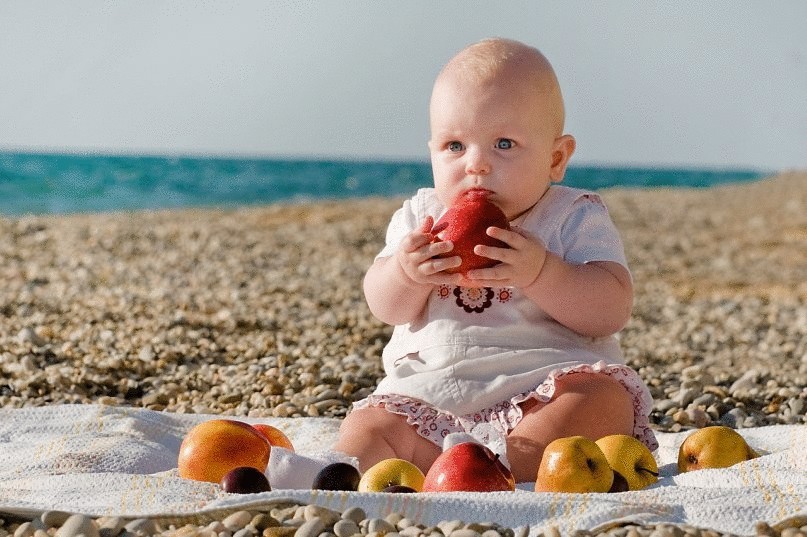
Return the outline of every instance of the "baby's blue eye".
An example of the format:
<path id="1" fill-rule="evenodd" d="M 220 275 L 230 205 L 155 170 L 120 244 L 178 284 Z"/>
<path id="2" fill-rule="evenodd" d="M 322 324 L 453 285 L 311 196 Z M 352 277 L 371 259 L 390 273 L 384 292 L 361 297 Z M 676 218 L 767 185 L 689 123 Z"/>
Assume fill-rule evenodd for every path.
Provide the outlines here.
<path id="1" fill-rule="evenodd" d="M 514 146 L 514 142 L 510 139 L 503 138 L 496 141 L 496 148 L 499 149 L 510 149 Z"/>
<path id="2" fill-rule="evenodd" d="M 449 151 L 454 152 L 458 152 L 462 150 L 463 148 L 463 144 L 457 141 L 453 141 L 449 143 L 447 147 Z"/>

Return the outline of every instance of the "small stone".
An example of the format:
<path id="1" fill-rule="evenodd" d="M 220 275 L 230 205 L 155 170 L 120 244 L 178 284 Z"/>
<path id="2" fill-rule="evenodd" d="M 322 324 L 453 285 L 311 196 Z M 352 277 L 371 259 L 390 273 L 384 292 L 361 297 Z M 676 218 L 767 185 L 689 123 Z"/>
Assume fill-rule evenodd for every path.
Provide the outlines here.
<path id="1" fill-rule="evenodd" d="M 316 505 L 307 505 L 304 509 L 303 518 L 306 520 L 310 520 L 314 518 L 318 518 L 328 527 L 332 527 L 337 521 L 341 519 L 341 513 Z"/>
<path id="2" fill-rule="evenodd" d="M 265 513 L 260 513 L 255 515 L 250 522 L 250 525 L 260 532 L 267 528 L 271 527 L 275 527 L 280 525 L 279 521 L 273 517 Z"/>
<path id="3" fill-rule="evenodd" d="M 387 534 L 387 533 L 396 532 L 396 529 L 394 525 L 381 518 L 373 518 L 368 521 L 367 525 L 367 529 L 368 533 L 374 533 L 372 532 Z"/>
<path id="4" fill-rule="evenodd" d="M 225 528 L 230 531 L 236 531 L 244 527 L 252 520 L 253 516 L 249 511 L 242 510 L 231 514 L 221 521 Z"/>
<path id="5" fill-rule="evenodd" d="M 397 527 L 398 527 L 399 522 L 403 519 L 403 515 L 401 513 L 395 512 L 391 512 L 391 513 L 387 515 L 384 519 L 391 524 Z"/>
<path id="6" fill-rule="evenodd" d="M 480 533 L 472 529 L 466 528 L 460 528 L 450 533 L 450 537 L 480 537 Z"/>
<path id="7" fill-rule="evenodd" d="M 344 519 L 344 518 L 334 523 L 333 528 L 334 534 L 338 537 L 350 537 L 360 533 L 360 529 L 357 523 L 350 519 Z"/>
<path id="8" fill-rule="evenodd" d="M 456 530 L 464 527 L 464 523 L 460 520 L 447 520 L 445 521 L 438 522 L 437 526 L 442 532 L 445 536 L 449 536 L 451 534 Z"/>
<path id="9" fill-rule="evenodd" d="M 758 379 L 760 376 L 759 372 L 753 369 L 747 371 L 730 386 L 729 392 L 733 394 L 738 393 L 746 393 L 756 386 Z"/>
<path id="10" fill-rule="evenodd" d="M 25 327 L 20 330 L 17 335 L 17 340 L 21 343 L 29 343 L 35 347 L 41 347 L 47 344 L 46 340 L 38 335 L 33 329 L 29 327 Z"/>
<path id="11" fill-rule="evenodd" d="M 236 531 L 232 535 L 232 537 L 251 537 L 257 534 L 257 530 L 253 527 L 247 526 Z"/>
<path id="12" fill-rule="evenodd" d="M 123 529 L 127 521 L 125 519 L 118 517 L 102 517 L 96 520 L 99 527 L 99 534 L 103 537 L 113 537 L 118 535 Z"/>
<path id="13" fill-rule="evenodd" d="M 297 527 L 281 526 L 274 527 L 265 528 L 262 533 L 263 537 L 291 537 L 295 535 L 298 529 Z"/>
<path id="14" fill-rule="evenodd" d="M 687 409 L 686 413 L 688 417 L 690 423 L 692 423 L 698 428 L 702 428 L 708 425 L 711 421 L 710 416 L 701 408 L 696 407 Z"/>
<path id="15" fill-rule="evenodd" d="M 81 535 L 85 537 L 100 537 L 98 528 L 94 520 L 86 516 L 79 514 L 74 514 L 67 518 L 55 534 L 55 537 L 75 537 Z"/>
<path id="16" fill-rule="evenodd" d="M 357 524 L 360 524 L 367 516 L 365 511 L 359 507 L 355 506 L 349 508 L 342 513 L 341 517 L 344 519 L 348 519 L 353 521 Z"/>
<path id="17" fill-rule="evenodd" d="M 14 537 L 32 537 L 37 529 L 43 529 L 42 526 L 41 520 L 35 518 L 35 520 L 22 523 L 17 528 L 14 533 Z"/>
<path id="18" fill-rule="evenodd" d="M 204 529 L 211 532 L 218 534 L 227 531 L 227 529 L 224 525 L 220 520 L 216 520 L 209 523 Z"/>
<path id="19" fill-rule="evenodd" d="M 690 422 L 690 418 L 687 412 L 683 410 L 679 410 L 674 413 L 672 417 L 675 423 L 682 425 L 688 425 Z"/>
<path id="20" fill-rule="evenodd" d="M 306 521 L 298 528 L 294 534 L 295 537 L 318 537 L 319 535 L 326 527 L 322 520 L 318 518 L 313 518 L 313 519 Z"/>
<path id="21" fill-rule="evenodd" d="M 72 514 L 67 512 L 61 511 L 46 511 L 41 514 L 40 519 L 45 528 L 59 527 L 64 524 L 71 515 Z"/>
<path id="22" fill-rule="evenodd" d="M 408 537 L 416 537 L 423 534 L 423 529 L 416 525 L 413 525 L 400 529 L 399 534 Z"/>
<path id="23" fill-rule="evenodd" d="M 133 534 L 146 536 L 153 535 L 157 530 L 156 523 L 151 519 L 143 518 L 139 518 L 131 521 L 124 525 L 125 532 L 126 531 Z"/>

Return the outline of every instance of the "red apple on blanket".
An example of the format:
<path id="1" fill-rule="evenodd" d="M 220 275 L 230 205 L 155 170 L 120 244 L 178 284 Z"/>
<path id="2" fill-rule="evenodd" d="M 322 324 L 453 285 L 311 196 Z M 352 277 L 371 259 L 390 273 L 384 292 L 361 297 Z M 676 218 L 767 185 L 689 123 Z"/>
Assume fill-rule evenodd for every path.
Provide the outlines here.
<path id="1" fill-rule="evenodd" d="M 475 254 L 473 250 L 476 245 L 484 245 L 503 248 L 508 248 L 506 244 L 489 236 L 486 232 L 487 228 L 492 226 L 510 230 L 510 226 L 506 216 L 496 205 L 489 201 L 487 192 L 483 190 L 472 190 L 465 193 L 437 222 L 432 228 L 431 233 L 436 236 L 436 240 L 450 240 L 454 246 L 452 251 L 437 257 L 446 257 L 461 256 L 462 262 L 460 266 L 446 270 L 446 272 L 466 274 L 469 270 L 490 267 L 498 263 L 498 261 Z"/>
<path id="2" fill-rule="evenodd" d="M 738 463 L 758 457 L 759 455 L 754 449 L 750 447 L 742 436 L 734 430 L 725 426 L 710 426 L 698 430 L 691 434 L 684 440 L 679 449 L 678 460 L 678 468 L 680 472 L 684 472 L 707 468 L 726 468 Z"/>
<path id="3" fill-rule="evenodd" d="M 181 444 L 178 459 L 179 476 L 188 479 L 220 483 L 225 474 L 238 467 L 251 467 L 263 472 L 267 469 L 270 450 L 270 444 L 260 432 L 247 423 L 229 419 L 215 419 L 198 424 L 189 431 Z"/>
<path id="4" fill-rule="evenodd" d="M 253 424 L 253 427 L 261 433 L 267 440 L 271 446 L 278 446 L 294 452 L 294 448 L 289 438 L 279 429 L 273 426 L 266 424 Z"/>
<path id="5" fill-rule="evenodd" d="M 512 472 L 499 460 L 499 456 L 484 445 L 474 442 L 462 442 L 447 449 L 435 460 L 427 473 L 423 486 L 423 492 L 474 491 L 482 492 L 493 491 L 515 491 L 515 482 Z"/>
<path id="6" fill-rule="evenodd" d="M 537 474 L 535 492 L 562 492 L 567 493 L 610 492 L 614 479 L 614 473 L 600 447 L 592 440 L 582 436 L 573 436 L 554 440 L 545 448 Z"/>

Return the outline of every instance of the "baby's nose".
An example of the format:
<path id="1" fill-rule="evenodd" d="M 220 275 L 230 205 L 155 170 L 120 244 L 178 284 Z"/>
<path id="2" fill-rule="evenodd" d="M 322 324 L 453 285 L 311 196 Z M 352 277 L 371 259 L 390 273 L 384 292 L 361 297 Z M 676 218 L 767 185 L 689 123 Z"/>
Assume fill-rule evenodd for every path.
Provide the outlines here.
<path id="1" fill-rule="evenodd" d="M 475 149 L 466 151 L 466 168 L 465 170 L 467 175 L 484 175 L 490 173 L 491 170 L 490 161 L 482 150 Z"/>

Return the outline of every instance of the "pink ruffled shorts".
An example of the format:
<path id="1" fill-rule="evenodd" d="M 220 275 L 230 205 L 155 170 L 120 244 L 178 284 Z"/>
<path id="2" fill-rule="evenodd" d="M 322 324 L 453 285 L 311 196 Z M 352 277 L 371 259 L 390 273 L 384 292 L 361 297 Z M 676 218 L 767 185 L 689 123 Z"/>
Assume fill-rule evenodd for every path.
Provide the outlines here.
<path id="1" fill-rule="evenodd" d="M 352 404 L 354 409 L 370 407 L 383 407 L 389 412 L 405 416 L 409 425 L 415 425 L 419 434 L 441 447 L 443 440 L 450 433 L 461 432 L 470 433 L 473 428 L 482 423 L 487 423 L 503 437 L 507 436 L 523 418 L 522 403 L 531 399 L 544 403 L 551 401 L 554 395 L 556 380 L 564 376 L 582 373 L 594 373 L 607 375 L 620 382 L 632 397 L 634 410 L 634 425 L 633 436 L 640 440 L 653 452 L 658 448 L 658 443 L 649 425 L 649 415 L 652 408 L 652 398 L 644 383 L 636 372 L 628 366 L 620 364 L 609 364 L 602 361 L 593 364 L 584 364 L 552 371 L 544 381 L 533 389 L 516 395 L 493 406 L 468 415 L 458 416 L 439 410 L 418 399 L 396 394 L 374 394 Z"/>

